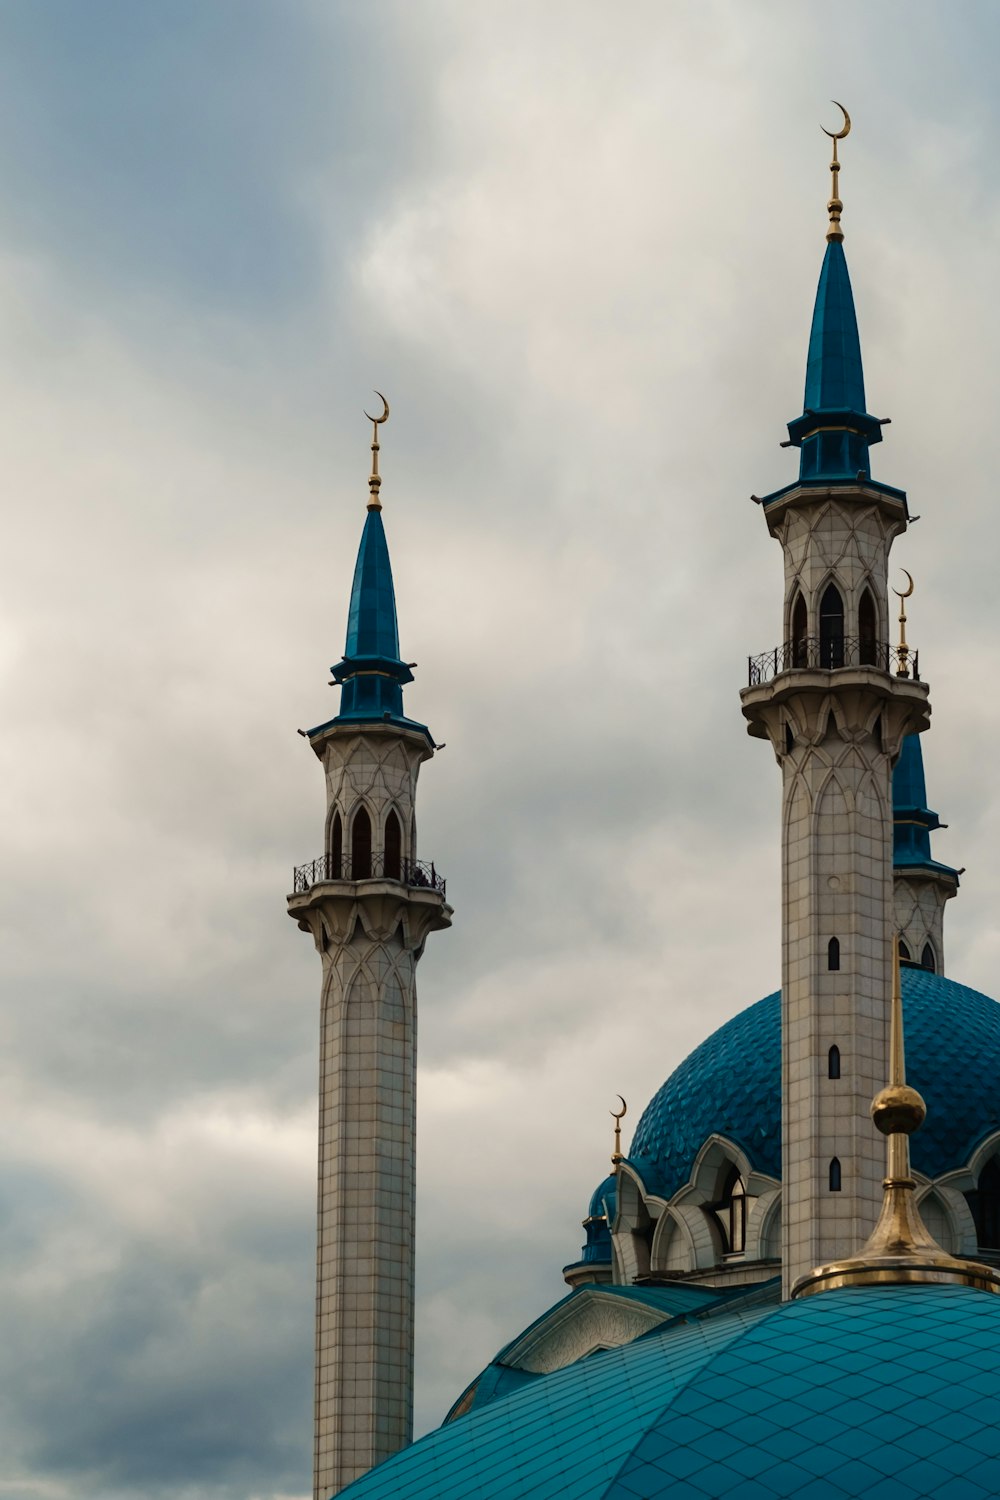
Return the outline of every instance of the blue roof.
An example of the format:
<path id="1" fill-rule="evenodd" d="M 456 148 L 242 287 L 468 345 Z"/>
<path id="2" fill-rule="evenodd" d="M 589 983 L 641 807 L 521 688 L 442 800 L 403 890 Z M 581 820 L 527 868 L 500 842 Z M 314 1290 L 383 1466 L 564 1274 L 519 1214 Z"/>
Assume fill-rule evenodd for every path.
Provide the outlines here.
<path id="1" fill-rule="evenodd" d="M 345 650 L 342 660 L 331 668 L 334 681 L 342 687 L 340 712 L 335 719 L 307 731 L 311 738 L 338 722 L 387 722 L 419 731 L 431 740 L 427 727 L 404 717 L 402 686 L 414 679 L 411 670 L 400 658 L 397 617 L 392 572 L 381 510 L 369 506 L 356 563 L 349 608 Z"/>
<path id="2" fill-rule="evenodd" d="M 830 241 L 827 245 L 818 285 L 809 340 L 803 410 L 848 409 L 864 414 L 866 405 L 860 341 L 851 285 L 842 242 Z"/>
<path id="3" fill-rule="evenodd" d="M 721 1133 L 745 1152 L 755 1170 L 781 1180 L 780 1029 L 780 991 L 741 1012 L 701 1044 L 664 1083 L 639 1120 L 628 1158 L 652 1193 L 669 1198 L 689 1180 L 697 1153 L 711 1134 Z M 1000 1004 L 979 992 L 922 969 L 904 968 L 902 977 L 908 1081 L 923 1094 L 928 1110 L 926 1122 L 910 1143 L 915 1171 L 932 1178 L 964 1165 L 980 1141 L 1000 1127 Z"/>
<path id="4" fill-rule="evenodd" d="M 777 1306 L 753 1306 L 670 1322 L 625 1346 L 599 1352 L 513 1391 L 431 1433 L 342 1491 L 352 1500 L 666 1500 L 777 1500 L 858 1500 L 876 1494 L 901 1500 L 989 1500 L 1000 1492 L 1000 1297 L 958 1286 L 899 1286 L 844 1289 Z"/>
<path id="5" fill-rule="evenodd" d="M 893 832 L 894 865 L 898 868 L 922 867 L 951 875 L 958 883 L 958 872 L 932 859 L 930 832 L 943 826 L 937 814 L 928 808 L 921 742 L 919 734 L 911 734 L 904 737 L 900 756 L 894 769 L 892 786 L 894 823 Z"/>

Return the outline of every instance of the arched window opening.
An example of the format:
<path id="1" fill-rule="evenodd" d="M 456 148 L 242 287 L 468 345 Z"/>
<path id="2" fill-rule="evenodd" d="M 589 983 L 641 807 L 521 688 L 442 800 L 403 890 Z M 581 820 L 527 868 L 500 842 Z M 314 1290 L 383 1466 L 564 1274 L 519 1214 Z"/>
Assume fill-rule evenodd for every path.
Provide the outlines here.
<path id="1" fill-rule="evenodd" d="M 372 871 L 371 855 L 372 851 L 372 836 L 370 816 L 363 806 L 356 811 L 352 826 L 351 849 L 351 878 L 355 880 L 370 878 Z"/>
<path id="2" fill-rule="evenodd" d="M 831 937 L 828 944 L 828 971 L 840 971 L 840 946 L 838 938 Z"/>
<path id="3" fill-rule="evenodd" d="M 709 1205 L 721 1235 L 724 1253 L 728 1255 L 740 1255 L 745 1252 L 748 1203 L 746 1187 L 738 1168 L 733 1165 L 726 1178 L 719 1202 Z"/>
<path id="4" fill-rule="evenodd" d="M 980 1174 L 976 1190 L 966 1195 L 976 1227 L 978 1247 L 982 1250 L 1000 1250 L 1000 1164 L 994 1156 L 986 1164 Z"/>
<path id="5" fill-rule="evenodd" d="M 820 666 L 824 668 L 836 668 L 844 666 L 844 608 L 841 596 L 835 585 L 831 582 L 825 590 L 820 603 L 819 633 L 820 645 Z"/>
<path id="6" fill-rule="evenodd" d="M 799 592 L 794 602 L 791 617 L 791 627 L 792 667 L 806 667 L 808 651 L 807 642 L 807 610 L 804 596 Z"/>
<path id="7" fill-rule="evenodd" d="M 794 737 L 791 725 L 786 722 L 785 727 L 785 744 L 786 754 L 790 754 L 794 747 Z"/>
<path id="8" fill-rule="evenodd" d="M 399 880 L 401 876 L 401 849 L 402 843 L 400 823 L 395 811 L 390 808 L 385 825 L 384 860 L 384 873 L 387 879 Z"/>
<path id="9" fill-rule="evenodd" d="M 841 1056 L 839 1047 L 836 1044 L 830 1047 L 828 1055 L 828 1078 L 832 1080 L 838 1080 L 841 1076 Z"/>
<path id="10" fill-rule="evenodd" d="M 835 1157 L 831 1161 L 829 1167 L 829 1190 L 832 1192 L 839 1192 L 842 1188 L 842 1180 L 841 1165 L 839 1159 Z"/>
<path id="11" fill-rule="evenodd" d="M 858 632 L 859 636 L 859 660 L 862 665 L 877 665 L 877 619 L 874 601 L 870 590 L 866 587 L 862 594 L 859 606 Z"/>
<path id="12" fill-rule="evenodd" d="M 921 956 L 921 964 L 924 969 L 934 973 L 936 972 L 936 960 L 933 948 L 929 942 L 924 945 Z"/>
<path id="13" fill-rule="evenodd" d="M 330 874 L 332 879 L 341 879 L 343 869 L 343 825 L 340 812 L 336 811 L 334 816 L 331 833 L 330 861 L 331 865 Z"/>
<path id="14" fill-rule="evenodd" d="M 900 962 L 911 962 L 911 954 L 907 944 L 901 937 L 898 943 L 898 951 Z"/>

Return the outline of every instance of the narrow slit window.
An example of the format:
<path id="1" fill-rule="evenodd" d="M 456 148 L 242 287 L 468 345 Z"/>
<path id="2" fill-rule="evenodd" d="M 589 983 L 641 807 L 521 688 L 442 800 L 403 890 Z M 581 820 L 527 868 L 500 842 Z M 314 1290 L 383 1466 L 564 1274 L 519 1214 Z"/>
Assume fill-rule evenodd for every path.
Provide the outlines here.
<path id="1" fill-rule="evenodd" d="M 838 1158 L 834 1157 L 830 1162 L 829 1167 L 829 1189 L 832 1193 L 841 1191 L 842 1185 L 842 1181 L 841 1164 Z"/>
<path id="2" fill-rule="evenodd" d="M 866 587 L 862 594 L 859 606 L 858 630 L 859 640 L 859 662 L 863 665 L 877 665 L 877 653 L 876 648 L 877 628 L 875 604 L 871 592 Z"/>
<path id="3" fill-rule="evenodd" d="M 835 937 L 831 937 L 828 944 L 828 971 L 839 971 L 841 966 L 840 944 L 839 939 Z"/>
<path id="4" fill-rule="evenodd" d="M 796 667 L 805 667 L 808 663 L 807 618 L 807 609 L 804 597 L 800 592 L 794 602 L 791 618 L 791 666 Z"/>
<path id="5" fill-rule="evenodd" d="M 840 1079 L 841 1075 L 841 1056 L 839 1047 L 835 1044 L 829 1048 L 828 1059 L 828 1078 L 832 1080 Z"/>
<path id="6" fill-rule="evenodd" d="M 785 728 L 785 742 L 786 754 L 790 754 L 794 747 L 794 736 L 791 726 L 786 721 Z"/>

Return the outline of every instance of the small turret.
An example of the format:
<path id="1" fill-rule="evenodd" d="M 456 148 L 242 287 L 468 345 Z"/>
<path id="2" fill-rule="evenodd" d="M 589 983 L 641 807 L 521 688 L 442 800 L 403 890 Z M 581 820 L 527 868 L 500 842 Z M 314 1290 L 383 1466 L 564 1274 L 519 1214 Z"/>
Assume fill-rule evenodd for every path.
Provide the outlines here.
<path id="1" fill-rule="evenodd" d="M 902 959 L 938 973 L 944 973 L 943 924 L 944 904 L 958 892 L 960 871 L 932 859 L 930 832 L 946 826 L 928 806 L 922 752 L 919 735 L 906 735 L 893 775 L 893 836 L 894 904 Z"/>

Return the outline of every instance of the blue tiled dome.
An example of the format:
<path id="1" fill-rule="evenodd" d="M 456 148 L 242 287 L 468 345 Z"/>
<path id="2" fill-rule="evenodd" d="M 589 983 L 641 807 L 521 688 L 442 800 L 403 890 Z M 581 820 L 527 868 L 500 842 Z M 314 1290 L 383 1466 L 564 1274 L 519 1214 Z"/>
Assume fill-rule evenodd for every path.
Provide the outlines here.
<path id="1" fill-rule="evenodd" d="M 780 1035 L 780 993 L 776 992 L 748 1008 L 714 1033 L 678 1067 L 653 1098 L 638 1123 L 629 1155 L 649 1191 L 668 1198 L 689 1180 L 697 1153 L 711 1133 L 723 1134 L 743 1150 L 756 1170 L 781 1179 Z M 1000 1129 L 1000 1005 L 983 994 L 921 969 L 904 968 L 902 975 L 908 1081 L 923 1094 L 928 1110 L 926 1123 L 911 1141 L 914 1170 L 933 1178 L 964 1165 L 980 1140 Z"/>
<path id="2" fill-rule="evenodd" d="M 776 1500 L 855 1500 L 876 1495 L 908 1500 L 986 1500 L 1000 1493 L 996 1415 L 1000 1407 L 1000 1297 L 956 1285 L 841 1289 L 777 1306 L 735 1307 L 702 1320 L 687 1314 L 622 1347 L 601 1351 L 507 1394 L 435 1431 L 347 1488 L 349 1500 L 666 1500 Z"/>

